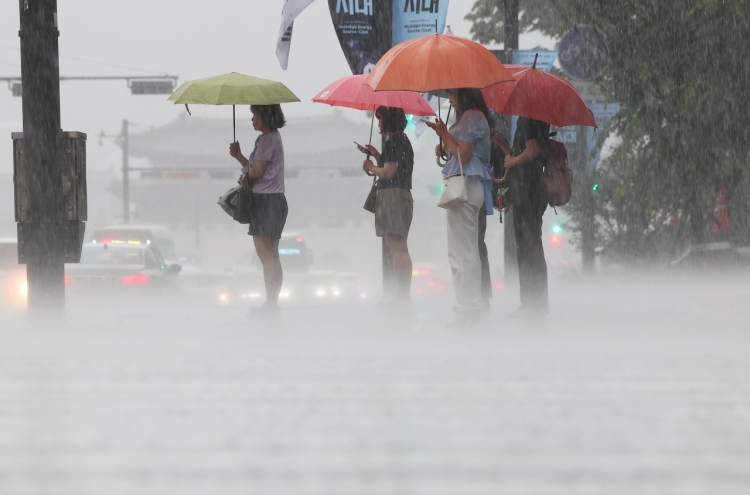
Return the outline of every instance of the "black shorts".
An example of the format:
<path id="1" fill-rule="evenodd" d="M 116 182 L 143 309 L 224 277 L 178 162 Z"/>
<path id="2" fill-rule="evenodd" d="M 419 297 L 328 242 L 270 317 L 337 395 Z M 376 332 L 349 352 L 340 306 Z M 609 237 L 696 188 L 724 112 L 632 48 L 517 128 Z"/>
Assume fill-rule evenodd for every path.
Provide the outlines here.
<path id="1" fill-rule="evenodd" d="M 248 234 L 252 236 L 261 236 L 273 239 L 280 239 L 286 220 L 288 212 L 288 206 L 284 193 L 273 193 L 265 194 L 253 192 L 253 205 Z"/>

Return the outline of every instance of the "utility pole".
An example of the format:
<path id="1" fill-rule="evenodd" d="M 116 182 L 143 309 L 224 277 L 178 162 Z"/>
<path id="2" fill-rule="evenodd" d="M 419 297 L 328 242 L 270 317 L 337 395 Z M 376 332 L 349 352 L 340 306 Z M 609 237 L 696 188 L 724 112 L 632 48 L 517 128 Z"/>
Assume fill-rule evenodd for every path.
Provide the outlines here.
<path id="1" fill-rule="evenodd" d="M 519 0 L 502 0 L 504 7 L 505 18 L 504 21 L 504 46 L 506 50 L 515 49 L 519 49 Z"/>
<path id="2" fill-rule="evenodd" d="M 130 224 L 130 202 L 129 179 L 129 124 L 128 120 L 123 120 L 121 136 L 122 140 L 122 160 L 123 188 L 122 192 L 123 200 L 123 224 Z"/>
<path id="3" fill-rule="evenodd" d="M 585 214 L 582 220 L 581 231 L 581 239 L 582 271 L 586 273 L 593 273 L 595 266 L 595 243 L 596 231 L 595 212 L 596 192 L 593 187 L 593 181 L 589 181 L 584 192 Z M 587 128 L 583 126 L 576 126 L 576 152 L 574 157 L 577 169 L 583 171 L 587 172 L 586 176 L 590 176 L 589 172 L 593 172 L 589 164 L 588 155 L 588 141 Z"/>
<path id="4" fill-rule="evenodd" d="M 23 134 L 23 149 L 27 180 L 26 199 L 28 207 L 27 220 L 19 224 L 19 250 L 24 249 L 27 267 L 28 301 L 29 314 L 34 317 L 61 315 L 64 311 L 65 301 L 64 272 L 64 245 L 65 231 L 62 176 L 64 153 L 60 106 L 57 10 L 56 0 L 19 0 L 22 92 Z"/>
<path id="5" fill-rule="evenodd" d="M 512 63 L 512 51 L 519 48 L 519 0 L 501 0 L 504 7 L 504 44 L 506 60 L 502 60 L 503 63 Z M 506 284 L 513 283 L 518 272 L 518 266 L 515 237 L 513 222 L 513 208 L 506 210 L 503 231 L 504 229 L 504 278 Z M 511 118 L 506 116 L 506 127 L 509 131 L 508 136 L 510 140 L 513 130 L 511 127 Z"/>
<path id="6" fill-rule="evenodd" d="M 582 271 L 585 273 L 593 273 L 595 268 L 595 249 L 596 227 L 595 212 L 596 192 L 593 187 L 594 185 L 593 181 L 589 181 L 586 188 L 584 197 L 585 205 L 585 213 L 582 221 L 581 230 L 581 253 Z M 582 126 L 576 126 L 576 161 L 579 170 L 585 171 L 587 176 L 592 176 L 588 173 L 594 170 L 590 167 L 588 153 L 588 132 L 586 127 Z M 584 9 L 579 8 L 576 14 L 576 18 L 577 26 L 582 26 L 588 24 L 588 17 Z"/>

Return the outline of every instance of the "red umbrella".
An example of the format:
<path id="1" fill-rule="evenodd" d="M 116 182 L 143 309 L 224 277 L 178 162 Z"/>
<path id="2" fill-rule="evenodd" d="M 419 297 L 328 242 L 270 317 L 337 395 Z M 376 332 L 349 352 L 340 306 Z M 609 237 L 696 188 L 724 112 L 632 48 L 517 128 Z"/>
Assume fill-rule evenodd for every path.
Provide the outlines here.
<path id="1" fill-rule="evenodd" d="M 574 86 L 564 79 L 533 67 L 514 65 L 505 65 L 516 81 L 497 84 L 481 89 L 486 105 L 501 114 L 521 116 L 550 123 L 559 127 L 575 125 L 597 127 L 593 114 L 587 106 Z"/>
<path id="2" fill-rule="evenodd" d="M 363 74 L 343 77 L 329 85 L 313 98 L 313 102 L 324 103 L 333 106 L 340 106 L 362 110 L 373 111 L 381 106 L 400 108 L 407 114 L 422 116 L 436 115 L 434 111 L 426 101 L 419 93 L 408 91 L 387 91 L 375 92 L 370 86 L 364 85 L 364 81 L 368 76 Z"/>

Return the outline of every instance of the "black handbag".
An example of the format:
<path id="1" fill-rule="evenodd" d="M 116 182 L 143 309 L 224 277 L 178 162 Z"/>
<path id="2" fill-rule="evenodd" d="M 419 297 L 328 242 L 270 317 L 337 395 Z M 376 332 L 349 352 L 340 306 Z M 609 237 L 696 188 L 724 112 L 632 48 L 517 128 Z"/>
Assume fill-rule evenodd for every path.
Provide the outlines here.
<path id="1" fill-rule="evenodd" d="M 370 191 L 363 206 L 364 209 L 372 213 L 375 213 L 376 202 L 377 184 L 377 179 L 374 177 Z"/>
<path id="2" fill-rule="evenodd" d="M 234 197 L 233 202 L 234 209 L 233 216 L 234 220 L 241 224 L 249 224 L 251 220 L 251 215 L 254 204 L 252 190 L 252 185 L 245 185 L 238 190 Z"/>

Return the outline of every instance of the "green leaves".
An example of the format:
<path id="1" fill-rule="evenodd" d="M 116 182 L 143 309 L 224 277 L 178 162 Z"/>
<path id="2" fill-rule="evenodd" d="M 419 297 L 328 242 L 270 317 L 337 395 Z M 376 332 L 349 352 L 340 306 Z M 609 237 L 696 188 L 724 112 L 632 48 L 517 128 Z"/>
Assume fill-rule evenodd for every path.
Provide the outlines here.
<path id="1" fill-rule="evenodd" d="M 725 187 L 732 189 L 729 200 L 734 240 L 747 244 L 750 240 L 750 229 L 744 211 L 750 208 L 738 198 L 750 198 L 747 169 L 750 164 L 750 45 L 750 1 L 746 0 L 625 0 L 614 2 L 607 0 L 521 0 L 521 30 L 536 29 L 556 38 L 578 24 L 593 24 L 605 33 L 610 60 L 607 70 L 597 81 L 623 107 L 611 130 L 622 139 L 622 144 L 597 170 L 598 200 L 591 199 L 590 181 L 584 191 L 576 190 L 568 210 L 576 224 L 582 225 L 593 207 L 598 219 L 597 237 L 606 251 L 625 253 L 634 258 L 667 256 L 676 244 L 702 242 L 711 238 L 710 226 L 716 190 Z M 483 42 L 502 41 L 502 1 L 478 0 L 467 19 L 475 21 L 475 38 Z M 664 216 L 680 210 L 680 240 L 657 246 L 640 242 L 666 232 L 676 235 L 676 229 L 664 225 Z"/>

